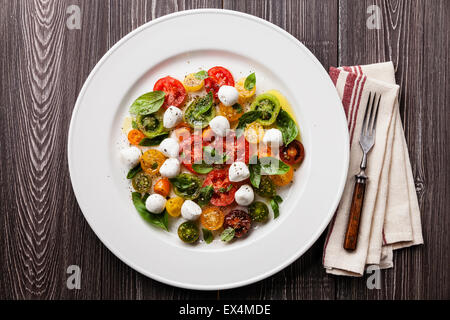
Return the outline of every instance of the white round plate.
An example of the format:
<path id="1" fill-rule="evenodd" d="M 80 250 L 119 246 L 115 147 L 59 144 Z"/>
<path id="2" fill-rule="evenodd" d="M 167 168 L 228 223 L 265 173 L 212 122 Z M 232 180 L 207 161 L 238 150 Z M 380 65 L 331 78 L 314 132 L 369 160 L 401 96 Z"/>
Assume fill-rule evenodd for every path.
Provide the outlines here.
<path id="1" fill-rule="evenodd" d="M 161 282 L 179 287 L 203 290 L 234 288 L 252 283 L 272 275 L 297 259 L 317 240 L 330 221 L 341 197 L 347 173 L 349 158 L 349 148 L 347 124 L 338 95 L 326 72 L 318 61 L 299 41 L 277 26 L 253 16 L 226 10 L 205 9 L 181 12 L 165 16 L 150 22 L 130 33 L 109 50 L 90 74 L 79 95 L 71 121 L 68 144 L 69 169 L 76 198 L 88 223 L 104 244 L 121 260 L 139 272 Z M 251 232 L 248 237 L 225 245 L 218 242 L 214 244 L 183 245 L 174 232 L 165 232 L 150 226 L 140 218 L 131 201 L 125 169 L 121 163 L 119 153 L 122 121 L 134 99 L 143 93 L 151 91 L 156 80 L 168 74 L 182 80 L 184 75 L 202 68 L 207 69 L 219 64 L 230 69 L 236 79 L 256 71 L 258 90 L 277 89 L 285 95 L 295 110 L 306 152 L 305 161 L 295 175 L 295 181 L 282 195 L 284 200 L 280 208 L 280 217 Z"/>

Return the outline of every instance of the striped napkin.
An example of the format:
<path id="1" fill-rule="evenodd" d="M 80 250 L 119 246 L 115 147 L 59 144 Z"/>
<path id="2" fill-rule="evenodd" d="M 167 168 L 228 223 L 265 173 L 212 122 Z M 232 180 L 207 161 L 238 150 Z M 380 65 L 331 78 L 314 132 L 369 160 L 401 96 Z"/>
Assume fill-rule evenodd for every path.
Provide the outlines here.
<path id="1" fill-rule="evenodd" d="M 398 101 L 399 87 L 395 81 L 395 71 L 392 62 L 371 65 L 336 68 L 331 68 L 329 74 L 337 89 L 347 117 L 350 136 L 350 164 L 344 193 L 336 213 L 330 225 L 324 247 L 323 264 L 327 273 L 350 276 L 362 276 L 367 265 L 376 265 L 383 269 L 393 267 L 393 250 L 407 247 L 423 243 L 420 214 L 407 147 L 400 117 Z M 375 144 L 369 155 L 366 173 L 368 178 L 360 225 L 357 249 L 352 252 L 346 251 L 343 246 L 355 181 L 354 175 L 358 173 L 362 155 L 359 140 L 363 118 L 370 92 L 382 95 L 378 118 Z"/>

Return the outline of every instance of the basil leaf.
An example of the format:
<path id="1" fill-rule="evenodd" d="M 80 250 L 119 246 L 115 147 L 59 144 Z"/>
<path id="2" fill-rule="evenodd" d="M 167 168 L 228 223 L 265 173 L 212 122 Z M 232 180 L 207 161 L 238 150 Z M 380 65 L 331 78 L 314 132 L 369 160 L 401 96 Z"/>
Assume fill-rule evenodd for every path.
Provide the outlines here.
<path id="1" fill-rule="evenodd" d="M 243 108 L 242 107 L 239 103 L 235 103 L 232 107 L 235 111 L 236 110 L 237 113 L 241 113 L 243 112 Z"/>
<path id="2" fill-rule="evenodd" d="M 286 146 L 294 140 L 298 136 L 299 132 L 298 128 L 295 122 L 292 118 L 287 112 L 282 109 L 281 109 L 277 117 L 276 122 L 277 126 L 282 133 L 283 138 L 283 142 Z"/>
<path id="3" fill-rule="evenodd" d="M 132 124 L 131 124 L 133 129 L 138 129 L 138 125 L 136 121 L 134 120 L 132 120 Z"/>
<path id="4" fill-rule="evenodd" d="M 194 74 L 195 78 L 200 79 L 198 80 L 203 80 L 209 77 L 208 73 L 206 71 L 202 70 Z"/>
<path id="5" fill-rule="evenodd" d="M 164 103 L 165 93 L 162 91 L 154 91 L 145 94 L 136 99 L 131 106 L 129 112 L 136 115 L 146 115 L 157 112 Z"/>
<path id="6" fill-rule="evenodd" d="M 195 108 L 193 114 L 196 118 L 210 110 L 212 106 L 213 102 L 213 95 L 211 90 L 205 97 L 200 98 L 196 100 L 196 103 Z"/>
<path id="7" fill-rule="evenodd" d="M 207 174 L 213 170 L 213 166 L 209 164 L 207 164 L 203 161 L 202 163 L 198 164 L 196 163 L 192 164 L 192 169 L 196 172 L 200 174 Z"/>
<path id="8" fill-rule="evenodd" d="M 143 170 L 142 169 L 140 163 L 136 165 L 136 166 L 129 170 L 128 174 L 127 175 L 127 179 L 133 179 L 137 174 L 138 173 Z"/>
<path id="9" fill-rule="evenodd" d="M 277 202 L 273 198 L 270 202 L 272 209 L 274 213 L 274 219 L 278 218 L 279 216 L 279 206 Z"/>
<path id="10" fill-rule="evenodd" d="M 168 214 L 166 210 L 160 214 L 154 214 L 150 212 L 146 209 L 145 202 L 149 195 L 147 195 L 141 198 L 141 194 L 137 192 L 132 192 L 132 200 L 135 207 L 138 212 L 143 219 L 154 226 L 162 229 L 168 231 Z"/>
<path id="11" fill-rule="evenodd" d="M 211 186 L 207 186 L 200 189 L 200 191 L 199 196 L 197 200 L 198 205 L 199 205 L 202 207 L 208 204 L 209 204 L 214 192 L 214 188 Z"/>
<path id="12" fill-rule="evenodd" d="M 290 170 L 290 166 L 286 164 L 280 160 L 272 157 L 266 157 L 259 159 L 261 166 L 261 172 L 267 175 L 281 175 L 286 173 Z"/>
<path id="13" fill-rule="evenodd" d="M 278 203 L 284 202 L 283 201 L 283 199 L 278 195 L 276 195 L 273 199 Z"/>
<path id="14" fill-rule="evenodd" d="M 152 138 L 143 138 L 139 144 L 141 146 L 156 146 L 161 144 L 161 142 L 169 136 L 169 133 L 163 133 L 159 135 Z"/>
<path id="15" fill-rule="evenodd" d="M 244 87 L 247 91 L 251 91 L 255 86 L 256 82 L 256 77 L 255 73 L 251 73 L 246 79 L 244 83 Z"/>
<path id="16" fill-rule="evenodd" d="M 258 161 L 257 156 L 253 156 L 250 160 L 249 162 L 250 180 L 251 184 L 256 188 L 259 188 L 261 180 L 261 167 Z"/>
<path id="17" fill-rule="evenodd" d="M 255 111 L 250 111 L 243 114 L 239 119 L 236 129 L 237 130 L 241 131 L 240 134 L 242 134 L 242 130 L 245 129 L 246 125 L 251 123 L 254 122 L 259 119 L 261 115 L 261 111 L 257 110 L 253 110 Z M 238 131 L 238 136 L 240 136 L 239 133 Z"/>
<path id="18" fill-rule="evenodd" d="M 203 228 L 202 227 L 203 238 L 206 243 L 209 244 L 213 241 L 214 237 L 211 231 L 207 229 Z"/>
<path id="19" fill-rule="evenodd" d="M 234 238 L 235 234 L 235 230 L 233 228 L 229 227 L 223 231 L 221 235 L 221 240 L 225 242 L 229 242 L 230 241 Z"/>
<path id="20" fill-rule="evenodd" d="M 218 189 L 218 192 L 221 193 L 225 193 L 230 191 L 233 187 L 233 186 L 231 183 L 227 188 L 223 187 Z"/>

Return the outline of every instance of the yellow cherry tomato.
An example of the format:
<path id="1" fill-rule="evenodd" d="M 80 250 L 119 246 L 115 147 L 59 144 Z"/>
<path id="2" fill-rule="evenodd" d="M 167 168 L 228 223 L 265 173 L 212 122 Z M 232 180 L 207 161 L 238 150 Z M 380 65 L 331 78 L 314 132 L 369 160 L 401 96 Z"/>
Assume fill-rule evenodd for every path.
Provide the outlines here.
<path id="1" fill-rule="evenodd" d="M 202 89 L 204 85 L 204 80 L 200 79 L 198 79 L 195 75 L 195 73 L 192 73 L 188 75 L 184 78 L 183 84 L 187 92 L 193 92 L 198 91 Z"/>
<path id="2" fill-rule="evenodd" d="M 236 83 L 235 87 L 237 90 L 239 95 L 238 102 L 242 104 L 246 102 L 255 95 L 256 90 L 256 86 L 255 85 L 251 91 L 245 89 L 245 83 L 246 77 L 242 78 Z"/>
<path id="3" fill-rule="evenodd" d="M 292 167 L 291 167 L 289 171 L 286 173 L 282 175 L 271 175 L 270 177 L 275 185 L 278 186 L 285 186 L 289 184 L 293 179 L 294 171 Z"/>
<path id="4" fill-rule="evenodd" d="M 240 104 L 236 104 L 232 106 L 226 106 L 221 103 L 219 105 L 219 114 L 225 117 L 231 122 L 237 121 L 244 113 L 244 109 L 243 108 Z"/>
<path id="5" fill-rule="evenodd" d="M 259 123 L 257 122 L 253 122 L 247 126 L 244 132 L 244 135 L 246 139 L 249 143 L 256 144 L 262 141 L 265 133 L 263 126 Z"/>
<path id="6" fill-rule="evenodd" d="M 205 209 L 204 209 L 200 217 L 200 220 L 202 225 L 205 229 L 212 230 L 217 230 L 221 228 L 224 222 L 224 217 L 225 217 L 224 213 L 220 208 L 216 207 L 209 207 Z"/>
<path id="7" fill-rule="evenodd" d="M 159 151 L 154 149 L 150 149 L 143 154 L 140 159 L 141 166 L 144 172 L 151 175 L 155 175 L 158 173 L 160 168 L 166 159 L 166 157 Z"/>
<path id="8" fill-rule="evenodd" d="M 180 216 L 181 212 L 181 208 L 184 202 L 184 199 L 180 197 L 176 197 L 169 199 L 166 203 L 166 209 L 169 215 L 173 217 L 177 217 Z"/>

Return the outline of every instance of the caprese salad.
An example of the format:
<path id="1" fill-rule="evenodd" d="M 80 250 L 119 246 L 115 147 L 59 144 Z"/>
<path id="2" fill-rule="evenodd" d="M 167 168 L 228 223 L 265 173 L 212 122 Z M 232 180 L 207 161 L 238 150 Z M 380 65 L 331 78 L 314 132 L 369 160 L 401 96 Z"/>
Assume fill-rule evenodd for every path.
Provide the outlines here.
<path id="1" fill-rule="evenodd" d="M 186 243 L 195 243 L 201 238 L 208 244 L 216 238 L 226 242 L 245 236 L 254 224 L 267 222 L 272 216 L 275 220 L 279 215 L 279 205 L 282 201 L 276 190 L 292 183 L 295 171 L 303 161 L 305 153 L 295 116 L 288 102 L 280 92 L 271 90 L 257 95 L 256 74 L 252 73 L 236 82 L 231 72 L 223 67 L 217 66 L 206 71 L 202 70 L 185 76 L 183 82 L 169 76 L 162 78 L 155 83 L 153 90 L 138 97 L 129 108 L 130 115 L 126 118 L 123 129 L 129 143 L 120 153 L 128 171 L 127 177 L 133 189 L 132 200 L 136 209 L 143 219 L 157 227 L 169 231 L 169 224 L 175 219 L 183 219 L 177 230 L 179 238 Z M 271 215 L 268 203 L 273 211 Z"/>

